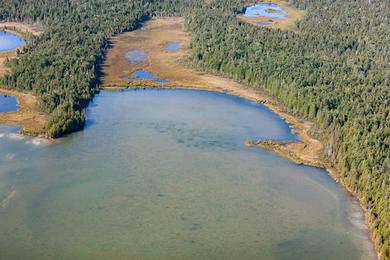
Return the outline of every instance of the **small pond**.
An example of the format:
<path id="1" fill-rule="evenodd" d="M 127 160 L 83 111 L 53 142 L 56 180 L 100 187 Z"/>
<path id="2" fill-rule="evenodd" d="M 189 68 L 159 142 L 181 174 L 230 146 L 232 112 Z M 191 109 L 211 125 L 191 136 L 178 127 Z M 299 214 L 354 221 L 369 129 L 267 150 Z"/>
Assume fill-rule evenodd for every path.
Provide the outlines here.
<path id="1" fill-rule="evenodd" d="M 17 101 L 15 97 L 13 96 L 4 95 L 0 94 L 0 113 L 7 112 L 12 112 L 17 111 L 18 107 L 17 105 Z"/>
<path id="2" fill-rule="evenodd" d="M 244 16 L 250 18 L 264 17 L 282 19 L 286 18 L 287 12 L 279 6 L 275 4 L 257 4 L 259 5 L 254 5 L 247 8 L 245 13 Z"/>
<path id="3" fill-rule="evenodd" d="M 125 79 L 133 81 L 142 80 L 149 80 L 154 81 L 158 83 L 164 83 L 169 82 L 168 80 L 164 79 L 159 79 L 153 74 L 144 70 L 145 69 L 140 69 L 142 70 L 138 70 L 130 74 L 130 76 L 125 78 Z"/>
<path id="4" fill-rule="evenodd" d="M 26 42 L 20 37 L 12 33 L 5 31 L 0 31 L 0 53 L 5 52 L 11 51 L 16 49 L 26 44 Z"/>
<path id="5" fill-rule="evenodd" d="M 172 42 L 174 43 L 170 43 L 165 46 L 164 50 L 169 52 L 173 52 L 179 50 L 181 47 L 181 43 L 179 42 Z"/>

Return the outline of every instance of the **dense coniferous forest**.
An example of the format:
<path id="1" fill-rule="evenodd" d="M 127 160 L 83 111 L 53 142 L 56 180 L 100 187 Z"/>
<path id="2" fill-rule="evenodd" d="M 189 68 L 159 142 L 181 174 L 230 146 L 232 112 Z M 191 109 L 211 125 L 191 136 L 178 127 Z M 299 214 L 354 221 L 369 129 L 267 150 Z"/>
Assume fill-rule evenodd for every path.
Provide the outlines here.
<path id="1" fill-rule="evenodd" d="M 291 113 L 315 121 L 316 125 L 312 132 L 327 145 L 324 158 L 333 164 L 340 174 L 340 178 L 366 205 L 375 240 L 384 259 L 390 258 L 390 0 L 293 0 L 292 4 L 307 11 L 304 20 L 297 22 L 298 32 L 281 31 L 247 24 L 236 19 L 236 15 L 244 10 L 249 1 L 220 0 L 201 1 L 183 0 L 150 1 L 142 0 L 67 0 L 3 0 L 0 9 L 0 20 L 33 22 L 38 20 L 45 25 L 45 33 L 36 39 L 14 60 L 8 63 L 12 72 L 1 80 L 4 85 L 23 90 L 31 90 L 40 97 L 40 108 L 51 114 L 48 133 L 53 138 L 82 128 L 85 120 L 83 110 L 92 98 L 99 83 L 99 67 L 112 35 L 137 28 L 144 21 L 154 15 L 178 15 L 186 17 L 186 27 L 193 35 L 191 46 L 192 51 L 191 64 L 203 70 L 223 75 L 252 86 L 263 88 L 280 100 Z"/>
<path id="2" fill-rule="evenodd" d="M 238 21 L 232 8 L 225 7 L 225 12 L 211 8 L 195 11 L 187 21 L 187 27 L 193 34 L 192 48 L 193 52 L 192 62 L 198 67 L 204 70 L 219 73 L 255 87 L 263 87 L 282 102 L 291 113 L 316 121 L 316 128 L 312 132 L 327 145 L 324 157 L 333 164 L 340 174 L 340 179 L 359 196 L 367 207 L 370 220 L 374 228 L 374 236 L 385 258 L 390 258 L 390 100 L 390 1 L 327 1 L 294 0 L 294 5 L 307 10 L 305 18 L 296 25 L 300 28 L 298 33 L 274 30 L 263 27 L 258 27 Z"/>

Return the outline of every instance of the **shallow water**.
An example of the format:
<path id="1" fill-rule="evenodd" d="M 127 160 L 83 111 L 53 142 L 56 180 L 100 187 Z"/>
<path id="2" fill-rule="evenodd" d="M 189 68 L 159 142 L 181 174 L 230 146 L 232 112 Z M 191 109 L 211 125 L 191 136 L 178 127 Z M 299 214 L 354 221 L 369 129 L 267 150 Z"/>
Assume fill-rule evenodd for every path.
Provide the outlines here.
<path id="1" fill-rule="evenodd" d="M 257 4 L 259 5 L 254 5 L 247 8 L 245 13 L 244 15 L 245 17 L 254 18 L 261 16 L 265 17 L 282 19 L 286 17 L 287 13 L 284 9 L 279 6 L 275 4 Z M 272 10 L 276 10 L 276 12 L 274 11 Z"/>
<path id="2" fill-rule="evenodd" d="M 250 139 L 296 140 L 288 125 L 264 106 L 226 95 L 202 91 L 166 90 L 136 90 L 130 91 L 101 92 L 87 110 L 87 125 L 85 131 L 74 134 L 53 145 L 47 145 L 16 134 L 17 129 L 0 125 L 0 259 L 267 259 L 372 259 L 371 245 L 367 240 L 367 234 L 362 223 L 362 212 L 354 200 L 321 169 L 297 165 L 264 150 L 244 147 L 243 142 Z"/>
<path id="3" fill-rule="evenodd" d="M 0 94 L 0 113 L 3 112 L 12 112 L 17 111 L 18 108 L 17 103 L 16 97 L 12 96 L 4 95 Z"/>
<path id="4" fill-rule="evenodd" d="M 26 43 L 23 39 L 16 35 L 6 31 L 0 31 L 0 53 L 9 51 L 14 50 L 26 44 Z"/>
<path id="5" fill-rule="evenodd" d="M 160 83 L 164 83 L 169 82 L 168 80 L 164 79 L 159 79 L 153 74 L 142 69 L 140 70 L 138 70 L 132 73 L 131 73 L 129 77 L 126 77 L 127 80 L 135 81 L 140 80 L 151 80 Z"/>
<path id="6" fill-rule="evenodd" d="M 179 42 L 173 42 L 175 43 L 170 43 L 166 45 L 164 49 L 169 52 L 173 52 L 179 50 L 181 47 L 181 43 Z"/>
<path id="7" fill-rule="evenodd" d="M 148 59 L 148 55 L 142 50 L 134 50 L 126 53 L 125 56 L 131 63 L 132 64 L 137 64 L 135 63 L 146 61 Z"/>

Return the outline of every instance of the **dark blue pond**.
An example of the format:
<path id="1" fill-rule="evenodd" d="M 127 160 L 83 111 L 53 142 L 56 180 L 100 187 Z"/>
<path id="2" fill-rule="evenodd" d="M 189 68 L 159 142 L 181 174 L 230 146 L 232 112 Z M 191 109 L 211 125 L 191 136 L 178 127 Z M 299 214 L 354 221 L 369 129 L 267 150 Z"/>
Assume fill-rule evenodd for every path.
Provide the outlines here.
<path id="1" fill-rule="evenodd" d="M 0 112 L 10 112 L 17 111 L 18 107 L 17 106 L 17 101 L 15 97 L 13 96 L 4 95 L 0 94 Z"/>
<path id="2" fill-rule="evenodd" d="M 5 31 L 0 31 L 0 53 L 2 52 L 6 52 L 14 50 L 26 44 L 26 43 L 23 39 L 16 35 Z"/>
<path id="3" fill-rule="evenodd" d="M 245 17 L 254 18 L 262 16 L 264 17 L 275 18 L 281 19 L 286 18 L 287 12 L 276 4 L 260 4 L 252 6 L 251 6 L 247 8 L 245 13 L 244 15 Z"/>
<path id="4" fill-rule="evenodd" d="M 126 77 L 127 80 L 135 81 L 140 80 L 151 80 L 160 83 L 164 83 L 169 82 L 168 80 L 164 79 L 159 79 L 153 74 L 142 69 L 140 70 L 138 70 L 132 73 L 131 73 L 129 77 Z"/>

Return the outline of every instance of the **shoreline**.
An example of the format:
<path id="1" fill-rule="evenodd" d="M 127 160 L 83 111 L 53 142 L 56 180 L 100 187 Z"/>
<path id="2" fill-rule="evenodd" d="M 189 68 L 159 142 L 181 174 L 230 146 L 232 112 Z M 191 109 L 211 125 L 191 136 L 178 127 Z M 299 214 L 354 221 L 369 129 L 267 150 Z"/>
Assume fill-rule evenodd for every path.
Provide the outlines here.
<path id="1" fill-rule="evenodd" d="M 39 25 L 37 24 L 35 25 L 31 24 L 16 22 L 0 22 L 0 28 L 1 28 L 6 31 L 12 32 L 18 35 L 19 36 L 24 37 L 23 34 L 26 33 L 31 34 L 34 36 L 38 36 L 42 34 L 43 32 L 44 31 L 35 27 Z"/>

